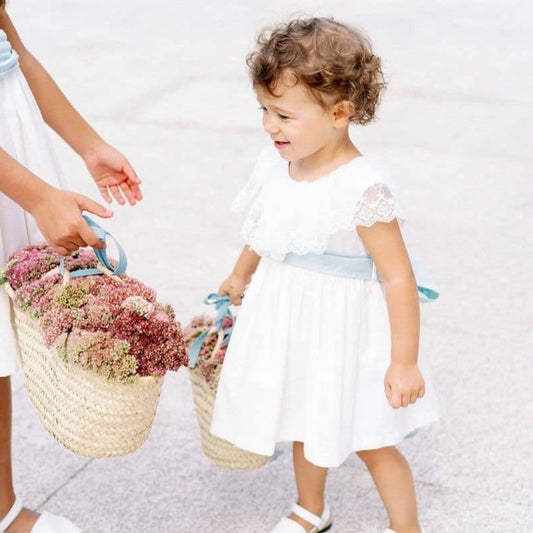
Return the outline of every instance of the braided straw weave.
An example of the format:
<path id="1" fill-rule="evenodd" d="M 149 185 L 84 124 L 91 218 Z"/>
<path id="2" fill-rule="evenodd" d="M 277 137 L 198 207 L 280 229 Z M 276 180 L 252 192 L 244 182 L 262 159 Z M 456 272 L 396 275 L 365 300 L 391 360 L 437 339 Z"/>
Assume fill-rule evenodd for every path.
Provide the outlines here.
<path id="1" fill-rule="evenodd" d="M 212 462 L 218 466 L 239 471 L 248 471 L 257 469 L 267 464 L 270 459 L 269 456 L 260 455 L 241 449 L 227 441 L 211 434 L 209 430 L 216 394 L 216 385 L 214 391 L 209 385 L 198 371 L 190 368 L 189 373 L 192 385 L 193 397 L 200 429 L 201 436 L 202 448 L 205 454 Z"/>
<path id="2" fill-rule="evenodd" d="M 65 363 L 55 349 L 46 347 L 40 325 L 23 311 L 14 306 L 15 322 L 29 394 L 43 424 L 52 437 L 68 449 L 80 455 L 91 457 L 105 457 L 125 455 L 138 449 L 148 437 L 158 404 L 163 378 L 142 377 L 131 383 L 113 382 L 75 365 Z M 13 299 L 14 294 L 12 289 L 6 282 L 5 287 L 9 296 Z"/>

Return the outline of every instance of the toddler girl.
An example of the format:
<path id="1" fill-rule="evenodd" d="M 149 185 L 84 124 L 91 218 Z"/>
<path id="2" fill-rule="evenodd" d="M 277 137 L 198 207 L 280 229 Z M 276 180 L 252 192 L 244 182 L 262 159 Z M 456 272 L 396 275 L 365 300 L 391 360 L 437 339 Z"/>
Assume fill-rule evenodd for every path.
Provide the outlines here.
<path id="1" fill-rule="evenodd" d="M 109 202 L 113 196 L 121 205 L 127 199 L 131 205 L 142 198 L 139 186 L 140 181 L 124 156 L 103 141 L 70 104 L 38 61 L 26 50 L 5 10 L 4 0 L 0 0 L 0 268 L 6 263 L 10 254 L 19 248 L 45 239 L 60 253 L 65 254 L 87 244 L 102 249 L 102 245 L 81 216 L 82 209 L 104 217 L 113 215 L 110 211 L 85 196 L 61 190 L 62 183 L 59 170 L 48 140 L 45 121 L 83 158 L 103 197 Z M 9 378 L 20 366 L 15 335 L 11 325 L 10 302 L 4 290 L 0 290 L 0 533 L 81 533 L 80 529 L 65 518 L 45 512 L 39 516 L 23 508 L 13 490 L 11 456 L 11 391 Z"/>
<path id="2" fill-rule="evenodd" d="M 362 155 L 349 137 L 348 126 L 372 121 L 384 84 L 379 58 L 373 54 L 368 39 L 354 28 L 326 19 L 316 18 L 295 20 L 260 34 L 257 50 L 247 60 L 263 119 L 263 127 L 273 143 L 260 155 L 249 182 L 233 203 L 235 209 L 245 214 L 242 232 L 246 244 L 230 276 L 221 285 L 219 293 L 229 294 L 234 305 L 243 302 L 222 370 L 211 428 L 214 434 L 250 451 L 271 456 L 278 441 L 292 441 L 298 500 L 289 517 L 282 518 L 271 533 L 326 532 L 332 525 L 331 511 L 323 498 L 328 467 L 338 466 L 354 451 L 367 465 L 388 513 L 390 530 L 400 533 L 420 533 L 413 480 L 408 464 L 394 445 L 418 428 L 437 420 L 436 402 L 431 384 L 423 380 L 424 360 L 418 357 L 419 309 L 417 285 L 401 232 L 402 217 L 388 173 L 379 162 Z"/>

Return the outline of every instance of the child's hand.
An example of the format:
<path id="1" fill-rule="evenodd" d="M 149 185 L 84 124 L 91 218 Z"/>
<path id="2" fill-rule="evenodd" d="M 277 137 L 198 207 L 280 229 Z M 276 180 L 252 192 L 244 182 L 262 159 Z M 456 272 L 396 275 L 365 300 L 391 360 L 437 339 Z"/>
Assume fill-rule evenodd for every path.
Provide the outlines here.
<path id="1" fill-rule="evenodd" d="M 421 372 L 416 364 L 407 364 L 391 362 L 385 376 L 385 393 L 389 403 L 394 408 L 405 407 L 416 402 L 416 400 L 423 397 L 425 393 L 425 383 Z"/>
<path id="2" fill-rule="evenodd" d="M 89 246 L 101 249 L 105 247 L 81 216 L 83 210 L 105 218 L 112 216 L 113 212 L 94 201 L 80 194 L 48 187 L 42 195 L 39 203 L 32 207 L 30 212 L 34 217 L 38 226 L 47 242 L 52 246 L 55 251 L 62 255 L 67 255 L 80 247 Z"/>
<path id="3" fill-rule="evenodd" d="M 242 303 L 242 299 L 244 295 L 244 292 L 248 284 L 249 280 L 246 279 L 233 273 L 220 285 L 218 291 L 220 295 L 229 295 L 231 300 L 232 304 L 236 305 L 240 305 Z"/>
<path id="4" fill-rule="evenodd" d="M 103 141 L 84 156 L 84 160 L 88 169 L 96 183 L 102 196 L 108 203 L 112 203 L 112 196 L 122 206 L 125 202 L 125 197 L 132 206 L 142 199 L 140 188 L 141 181 L 137 176 L 133 168 L 125 157 L 117 150 Z"/>

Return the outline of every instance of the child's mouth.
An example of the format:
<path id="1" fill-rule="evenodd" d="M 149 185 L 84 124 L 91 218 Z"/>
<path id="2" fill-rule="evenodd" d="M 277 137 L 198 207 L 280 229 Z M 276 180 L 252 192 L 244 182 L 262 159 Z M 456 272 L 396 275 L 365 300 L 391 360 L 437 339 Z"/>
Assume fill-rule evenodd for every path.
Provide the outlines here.
<path id="1" fill-rule="evenodd" d="M 291 143 L 287 141 L 274 141 L 275 147 L 279 149 L 287 146 Z"/>

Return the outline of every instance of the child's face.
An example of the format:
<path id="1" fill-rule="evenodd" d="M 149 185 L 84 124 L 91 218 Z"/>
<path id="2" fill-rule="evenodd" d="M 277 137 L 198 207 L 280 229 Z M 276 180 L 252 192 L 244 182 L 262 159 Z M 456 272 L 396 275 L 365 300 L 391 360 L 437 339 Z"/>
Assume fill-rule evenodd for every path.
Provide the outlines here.
<path id="1" fill-rule="evenodd" d="M 263 114 L 263 127 L 265 131 L 272 139 L 282 158 L 289 161 L 300 161 L 318 155 L 338 137 L 339 129 L 334 126 L 334 112 L 324 109 L 312 96 L 307 88 L 301 84 L 288 86 L 280 82 L 275 90 L 276 96 L 269 93 L 265 88 L 258 85 L 255 89 Z"/>

